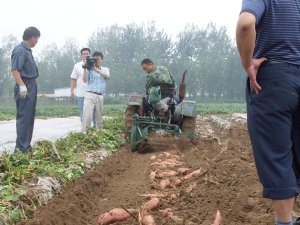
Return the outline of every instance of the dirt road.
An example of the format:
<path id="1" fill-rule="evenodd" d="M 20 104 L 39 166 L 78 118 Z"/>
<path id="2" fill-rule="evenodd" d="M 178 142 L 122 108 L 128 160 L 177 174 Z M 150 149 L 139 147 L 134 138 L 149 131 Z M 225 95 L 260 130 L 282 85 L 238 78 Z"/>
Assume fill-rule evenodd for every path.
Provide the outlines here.
<path id="1" fill-rule="evenodd" d="M 205 173 L 175 187 L 171 187 L 158 191 L 163 194 L 176 193 L 178 198 L 162 198 L 159 209 L 171 208 L 176 218 L 167 218 L 162 216 L 158 209 L 154 211 L 153 215 L 157 225 L 172 225 L 176 224 L 191 225 L 212 225 L 216 211 L 220 210 L 223 217 L 223 225 L 239 225 L 243 224 L 252 225 L 273 225 L 273 214 L 268 201 L 261 198 L 261 187 L 257 178 L 246 127 L 226 120 L 219 122 L 214 118 L 199 118 L 197 123 L 198 139 L 195 145 L 183 143 L 173 146 L 163 151 L 171 152 L 179 149 L 184 165 L 193 171 L 201 168 Z M 89 171 L 75 182 L 66 187 L 62 194 L 50 201 L 48 205 L 39 208 L 32 219 L 18 223 L 23 225 L 96 225 L 98 216 L 116 207 L 139 208 L 147 199 L 140 194 L 148 194 L 159 193 L 148 176 L 153 169 L 150 165 L 152 162 L 150 158 L 159 157 L 161 151 L 151 152 L 140 154 L 128 152 L 126 146 L 111 157 L 107 159 L 97 167 Z M 128 221 L 115 223 L 119 225 L 134 225 L 139 224 L 131 217 Z M 186 191 L 191 184 L 195 187 L 190 192 Z"/>

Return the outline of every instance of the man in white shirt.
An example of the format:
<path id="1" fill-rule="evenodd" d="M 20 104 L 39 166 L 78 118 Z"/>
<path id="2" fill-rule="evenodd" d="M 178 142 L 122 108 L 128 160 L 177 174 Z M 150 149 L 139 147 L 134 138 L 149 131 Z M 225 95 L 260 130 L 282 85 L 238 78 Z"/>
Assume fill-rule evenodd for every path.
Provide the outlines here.
<path id="1" fill-rule="evenodd" d="M 83 111 L 84 99 L 87 92 L 87 84 L 83 82 L 83 74 L 84 70 L 82 66 L 86 59 L 90 54 L 90 49 L 88 48 L 84 48 L 80 50 L 82 61 L 75 64 L 71 75 L 70 88 L 71 86 L 71 97 L 76 96 L 76 103 L 79 109 L 80 113 L 81 120 L 82 122 L 83 115 Z M 93 116 L 93 123 L 95 127 L 95 116 Z M 75 89 L 75 85 L 76 87 L 76 92 Z"/>

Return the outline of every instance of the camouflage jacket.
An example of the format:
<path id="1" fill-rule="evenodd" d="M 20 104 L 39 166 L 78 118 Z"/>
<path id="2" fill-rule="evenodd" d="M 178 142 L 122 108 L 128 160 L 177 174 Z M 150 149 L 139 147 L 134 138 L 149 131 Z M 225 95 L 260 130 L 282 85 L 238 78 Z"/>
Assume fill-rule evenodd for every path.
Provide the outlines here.
<path id="1" fill-rule="evenodd" d="M 161 84 L 169 84 L 175 86 L 175 81 L 171 73 L 166 67 L 161 66 L 158 66 L 154 67 L 153 71 L 147 75 L 147 79 L 145 87 L 146 87 L 146 93 L 148 96 L 149 92 L 149 89 L 152 87 L 158 86 Z"/>

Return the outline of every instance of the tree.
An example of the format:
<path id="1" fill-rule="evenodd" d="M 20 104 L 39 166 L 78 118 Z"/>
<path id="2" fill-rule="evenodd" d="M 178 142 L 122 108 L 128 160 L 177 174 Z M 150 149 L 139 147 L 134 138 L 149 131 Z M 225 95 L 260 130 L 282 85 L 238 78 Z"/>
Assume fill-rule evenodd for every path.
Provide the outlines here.
<path id="1" fill-rule="evenodd" d="M 0 96 L 11 96 L 13 95 L 14 87 L 13 89 L 14 83 L 15 83 L 11 74 L 11 53 L 14 47 L 18 45 L 19 43 L 16 37 L 12 35 L 6 35 L 2 40 L 2 47 L 0 51 L 0 88 L 1 88 L 0 92 Z"/>
<path id="2" fill-rule="evenodd" d="M 111 69 L 112 76 L 108 84 L 107 92 L 114 94 L 136 92 L 141 93 L 145 92 L 144 88 L 145 78 L 146 74 L 141 70 L 140 62 L 146 57 L 153 58 L 153 60 L 159 64 L 169 64 L 173 45 L 168 35 L 162 30 L 160 31 L 156 28 L 154 23 L 150 23 L 145 26 L 141 26 L 134 24 L 130 24 L 124 27 L 116 25 L 99 30 L 95 33 L 92 36 L 89 40 L 89 46 L 93 49 L 98 49 L 104 53 L 105 62 Z"/>
<path id="3" fill-rule="evenodd" d="M 59 88 L 68 87 L 70 82 L 70 75 L 72 71 L 73 67 L 76 62 L 80 61 L 80 52 L 77 41 L 73 39 L 68 39 L 60 50 L 57 45 L 53 43 L 47 46 L 43 49 L 39 55 L 39 58 L 37 62 L 40 76 L 38 80 L 40 92 L 45 93 L 53 93 L 55 88 Z"/>
<path id="4" fill-rule="evenodd" d="M 108 83 L 107 93 L 112 95 L 127 94 L 134 92 L 145 94 L 145 80 L 146 74 L 142 71 L 140 63 L 145 58 L 151 58 L 156 65 L 161 65 L 169 67 L 178 85 L 182 74 L 187 68 L 187 90 L 191 98 L 197 98 L 201 101 L 238 101 L 243 99 L 246 76 L 240 63 L 239 55 L 236 47 L 230 38 L 225 27 L 218 28 L 212 22 L 203 28 L 193 25 L 186 26 L 173 41 L 164 30 L 157 28 L 153 21 L 146 24 L 138 25 L 134 23 L 124 26 L 114 25 L 99 29 L 91 35 L 88 41 L 88 45 L 92 51 L 103 51 L 105 64 L 110 68 L 111 78 Z M 40 76 L 38 80 L 40 93 L 52 93 L 55 88 L 69 87 L 70 75 L 75 63 L 80 61 L 78 42 L 73 39 L 68 39 L 60 49 L 56 44 L 50 44 L 43 49 L 37 59 Z M 10 58 L 12 49 L 18 44 L 16 37 L 9 35 L 4 38 L 0 47 L 0 96 L 12 94 L 14 84 L 10 70 Z"/>
<path id="5" fill-rule="evenodd" d="M 53 43 L 48 45 L 43 49 L 39 55 L 39 59 L 38 59 L 37 63 L 39 70 L 39 74 L 40 76 L 38 80 L 39 87 L 39 91 L 42 93 L 53 93 L 53 89 L 60 86 L 60 82 L 63 81 L 61 80 L 59 70 L 58 72 L 57 62 L 60 58 L 60 52 L 56 44 Z"/>
<path id="6" fill-rule="evenodd" d="M 218 29 L 212 22 L 205 28 L 200 28 L 194 25 L 187 26 L 183 31 L 179 33 L 175 51 L 173 58 L 174 63 L 171 65 L 174 71 L 184 68 L 188 69 L 188 74 L 187 78 L 188 86 L 188 93 L 194 97 L 199 96 L 202 98 L 219 99 L 230 98 L 228 89 L 233 89 L 235 88 L 231 73 L 234 71 L 240 74 L 241 68 L 238 64 L 233 62 L 236 58 L 236 49 L 228 35 L 225 26 Z M 230 94 L 241 93 L 238 91 Z M 234 97 L 239 97 L 242 95 L 238 95 Z M 239 83 L 242 79 L 238 79 Z"/>

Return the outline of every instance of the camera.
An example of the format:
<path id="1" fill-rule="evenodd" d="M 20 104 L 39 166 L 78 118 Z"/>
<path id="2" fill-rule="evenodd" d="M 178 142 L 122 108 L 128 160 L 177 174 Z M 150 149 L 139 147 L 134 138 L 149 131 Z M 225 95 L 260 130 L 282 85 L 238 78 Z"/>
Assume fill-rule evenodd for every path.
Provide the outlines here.
<path id="1" fill-rule="evenodd" d="M 91 70 L 94 66 L 95 63 L 97 59 L 96 57 L 92 57 L 88 56 L 86 59 L 85 65 L 81 66 L 84 68 L 88 70 Z"/>

